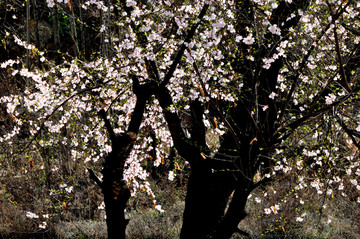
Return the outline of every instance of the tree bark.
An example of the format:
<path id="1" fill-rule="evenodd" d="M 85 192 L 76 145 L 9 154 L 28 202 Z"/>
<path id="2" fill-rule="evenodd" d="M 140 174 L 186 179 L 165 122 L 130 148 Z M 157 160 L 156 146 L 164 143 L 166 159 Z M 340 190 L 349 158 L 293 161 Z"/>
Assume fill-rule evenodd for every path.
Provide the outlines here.
<path id="1" fill-rule="evenodd" d="M 133 142 L 136 138 L 136 134 L 133 132 L 129 132 L 126 134 L 115 135 L 115 134 L 109 120 L 107 119 L 105 111 L 101 110 L 98 114 L 104 120 L 106 128 L 109 134 L 112 146 L 112 150 L 110 154 L 106 156 L 103 166 L 102 172 L 103 176 L 103 181 L 101 182 L 92 171 L 88 169 L 90 173 L 90 176 L 100 187 L 104 196 L 108 237 L 110 239 L 114 238 L 125 239 L 126 237 L 126 228 L 128 221 L 125 217 L 125 212 L 126 205 L 130 197 L 130 191 L 127 187 L 126 183 L 123 179 L 124 166 L 132 147 Z"/>
<path id="2" fill-rule="evenodd" d="M 29 46 L 30 42 L 30 23 L 30 0 L 27 0 L 26 3 L 26 42 Z M 29 70 L 30 68 L 30 51 L 28 48 L 26 51 L 26 66 Z"/>
<path id="3" fill-rule="evenodd" d="M 73 7 L 70 7 L 71 15 L 70 20 L 71 18 L 71 25 L 70 23 L 71 29 L 71 36 L 74 43 L 73 47 L 74 51 L 74 56 L 77 57 L 78 57 L 79 51 L 78 43 L 77 41 L 76 24 L 75 19 L 76 19 Z M 71 3 L 70 6 L 72 6 Z"/>
<path id="4" fill-rule="evenodd" d="M 53 9 L 54 25 L 54 41 L 55 49 L 58 50 L 60 49 L 60 37 L 59 30 L 58 13 L 58 8 L 56 3 Z"/>
<path id="5" fill-rule="evenodd" d="M 130 190 L 126 186 L 126 182 L 122 179 L 123 173 L 123 168 L 114 168 L 114 163 L 118 162 L 125 162 L 126 158 L 119 158 L 112 152 L 108 157 L 104 165 L 103 174 L 103 187 L 102 187 L 104 198 L 106 214 L 106 218 L 108 237 L 110 239 L 114 238 L 119 239 L 126 239 L 126 227 L 129 220 L 125 218 L 125 211 L 126 205 L 130 197 Z"/>
<path id="6" fill-rule="evenodd" d="M 212 238 L 223 239 L 230 238 L 236 231 L 246 235 L 246 233 L 239 230 L 238 225 L 246 216 L 245 208 L 248 196 L 254 188 L 254 184 L 252 179 L 255 172 L 254 165 L 249 165 L 248 162 L 253 162 L 257 156 L 256 148 L 249 144 L 243 145 L 240 151 L 230 151 L 231 148 L 236 147 L 232 142 L 233 139 L 229 132 L 224 138 L 223 146 L 213 158 L 208 158 L 192 165 L 190 178 L 188 184 L 188 188 L 183 219 L 183 225 L 180 238 Z"/>
<path id="7" fill-rule="evenodd" d="M 225 172 L 219 171 L 217 172 L 207 167 L 200 167 L 198 168 L 192 168 L 192 172 L 188 183 L 187 194 L 185 202 L 185 208 L 183 218 L 183 224 L 180 236 L 181 239 L 204 238 L 211 238 L 214 233 L 214 231 L 219 225 L 223 216 L 230 196 L 234 188 L 234 178 Z"/>
<path id="8" fill-rule="evenodd" d="M 215 233 L 214 238 L 219 239 L 223 239 L 230 238 L 235 232 L 239 232 L 244 235 L 247 235 L 247 233 L 241 231 L 238 227 L 239 223 L 247 216 L 245 209 L 247 198 L 250 192 L 249 188 L 244 187 L 235 190 L 232 198 L 226 213 L 221 222 Z"/>
<path id="9" fill-rule="evenodd" d="M 151 82 L 143 85 L 140 85 L 136 76 L 132 75 L 133 83 L 133 90 L 137 97 L 137 102 L 131 116 L 131 120 L 126 133 L 116 135 L 110 122 L 107 118 L 104 109 L 98 112 L 99 116 L 103 119 L 110 138 L 112 149 L 111 153 L 105 158 L 102 171 L 103 177 L 102 183 L 91 170 L 89 170 L 91 178 L 99 185 L 103 192 L 106 214 L 106 218 L 108 237 L 110 239 L 126 239 L 126 227 L 129 220 L 125 218 L 125 209 L 130 196 L 130 190 L 128 189 L 126 181 L 123 179 L 124 167 L 126 161 L 129 156 L 141 124 L 147 100 L 153 94 L 156 89 L 155 84 Z"/>

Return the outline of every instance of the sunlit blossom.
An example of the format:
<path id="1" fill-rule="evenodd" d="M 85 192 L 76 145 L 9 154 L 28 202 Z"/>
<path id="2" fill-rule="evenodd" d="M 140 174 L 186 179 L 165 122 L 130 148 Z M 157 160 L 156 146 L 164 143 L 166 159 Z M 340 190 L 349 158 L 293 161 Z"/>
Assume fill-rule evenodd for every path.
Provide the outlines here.
<path id="1" fill-rule="evenodd" d="M 271 209 L 269 208 L 265 208 L 264 211 L 265 214 L 270 214 L 271 213 Z"/>
<path id="2" fill-rule="evenodd" d="M 36 214 L 29 211 L 26 212 L 26 217 L 31 218 L 38 218 L 40 217 Z"/>
<path id="3" fill-rule="evenodd" d="M 274 92 L 272 92 L 269 96 L 270 99 L 276 99 L 274 98 L 278 95 Z"/>
<path id="4" fill-rule="evenodd" d="M 249 34 L 247 37 L 242 40 L 244 44 L 245 43 L 247 45 L 252 45 L 255 41 L 255 40 L 252 34 Z"/>
<path id="5" fill-rule="evenodd" d="M 163 210 L 161 205 L 157 205 L 156 204 L 155 209 L 161 213 L 162 213 L 166 212 Z"/>
<path id="6" fill-rule="evenodd" d="M 336 95 L 332 93 L 326 96 L 325 97 L 325 103 L 328 105 L 332 104 L 336 99 Z"/>
<path id="7" fill-rule="evenodd" d="M 44 221 L 44 223 L 43 221 L 40 225 L 39 223 L 39 228 L 42 229 L 46 229 L 47 224 L 48 223 Z"/>
<path id="8" fill-rule="evenodd" d="M 168 178 L 168 180 L 173 181 L 175 176 L 174 172 L 173 171 L 169 171 Z"/>
<path id="9" fill-rule="evenodd" d="M 274 25 L 273 25 L 268 28 L 269 30 L 272 34 L 281 35 L 281 31 L 275 23 Z"/>

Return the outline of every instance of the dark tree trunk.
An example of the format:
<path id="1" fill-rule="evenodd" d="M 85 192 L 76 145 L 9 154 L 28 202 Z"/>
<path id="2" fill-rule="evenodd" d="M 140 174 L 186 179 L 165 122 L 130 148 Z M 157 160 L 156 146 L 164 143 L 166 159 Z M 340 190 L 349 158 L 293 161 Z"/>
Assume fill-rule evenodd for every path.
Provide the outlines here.
<path id="1" fill-rule="evenodd" d="M 236 232 L 247 234 L 238 229 L 238 225 L 246 216 L 245 208 L 248 196 L 254 187 L 252 179 L 254 172 L 253 168 L 245 164 L 241 166 L 233 163 L 230 159 L 236 157 L 237 162 L 242 161 L 239 157 L 249 159 L 248 153 L 252 151 L 252 146 L 244 146 L 237 156 L 229 154 L 226 159 L 219 160 L 224 151 L 220 151 L 215 157 L 218 160 L 208 159 L 204 160 L 198 165 L 192 166 L 192 170 L 188 185 L 188 188 L 183 219 L 183 224 L 180 239 L 195 238 L 212 238 L 223 239 L 230 238 Z M 226 139 L 224 144 L 229 144 Z"/>
<path id="2" fill-rule="evenodd" d="M 58 9 L 56 3 L 53 9 L 54 25 L 54 41 L 55 49 L 58 50 L 60 49 L 60 39 L 59 28 L 58 13 Z"/>
<path id="3" fill-rule="evenodd" d="M 210 168 L 203 168 L 193 169 L 188 183 L 187 194 L 185 204 L 185 209 L 183 217 L 183 224 L 180 237 L 182 239 L 203 238 L 207 238 L 214 233 L 214 229 L 218 227 L 220 223 L 226 207 L 229 198 L 234 188 L 234 178 L 230 177 L 228 173 L 212 171 Z"/>
<path id="4" fill-rule="evenodd" d="M 126 182 L 123 178 L 125 162 L 129 156 L 141 124 L 142 119 L 147 100 L 154 93 L 154 84 L 151 83 L 140 85 L 136 76 L 132 75 L 133 83 L 133 90 L 137 97 L 137 102 L 131 116 L 131 120 L 126 133 L 116 135 L 110 122 L 107 118 L 105 110 L 101 110 L 98 112 L 99 116 L 103 119 L 111 141 L 112 151 L 105 159 L 102 170 L 103 178 L 102 183 L 100 180 L 91 169 L 89 169 L 90 177 L 99 185 L 102 190 L 104 197 L 105 206 L 108 237 L 110 239 L 126 239 L 126 227 L 129 220 L 125 218 L 125 209 L 131 194 Z"/>
<path id="5" fill-rule="evenodd" d="M 127 160 L 116 157 L 113 153 L 107 159 L 108 162 L 104 164 L 103 175 L 103 182 L 102 187 L 104 198 L 106 214 L 106 218 L 108 237 L 110 239 L 114 238 L 119 239 L 126 239 L 126 227 L 129 221 L 125 218 L 125 214 L 124 212 L 128 201 L 130 197 L 130 190 L 126 187 L 126 183 L 122 178 L 123 174 L 123 170 L 118 168 L 114 168 L 110 166 L 113 162 L 119 162 Z"/>
<path id="6" fill-rule="evenodd" d="M 223 239 L 230 238 L 236 232 L 241 233 L 239 234 L 247 235 L 247 233 L 241 231 L 238 227 L 239 223 L 248 215 L 245 211 L 245 208 L 248 196 L 250 192 L 249 188 L 240 188 L 235 190 L 225 216 L 223 218 L 220 225 L 217 229 L 215 233 L 214 238 L 219 239 Z"/>
<path id="7" fill-rule="evenodd" d="M 130 131 L 125 134 L 115 135 L 112 126 L 107 118 L 104 110 L 100 110 L 99 114 L 103 119 L 108 132 L 109 133 L 112 146 L 112 151 L 105 159 L 102 172 L 103 176 L 103 180 L 102 183 L 90 169 L 90 175 L 101 188 L 104 196 L 106 215 L 107 230 L 109 239 L 126 239 L 126 228 L 128 221 L 125 217 L 125 209 L 130 196 L 130 191 L 127 186 L 126 182 L 123 178 L 124 168 L 125 163 L 131 151 L 133 143 L 136 138 L 136 134 Z M 141 122 L 143 109 L 146 101 L 140 100 L 141 103 L 138 102 L 133 113 L 133 121 L 135 118 L 138 123 L 131 122 L 129 129 L 134 127 L 137 133 Z"/>
<path id="8" fill-rule="evenodd" d="M 136 134 L 132 132 L 126 133 L 128 134 L 115 135 L 111 127 L 110 123 L 107 119 L 104 111 L 100 111 L 99 114 L 105 120 L 105 125 L 109 132 L 112 144 L 112 151 L 105 159 L 103 170 L 102 169 L 103 179 L 102 183 L 100 180 L 91 169 L 88 169 L 90 176 L 100 187 L 104 196 L 104 200 L 106 213 L 106 218 L 108 237 L 110 239 L 126 239 L 126 227 L 129 220 L 125 218 L 125 209 L 128 201 L 131 195 L 126 183 L 123 179 L 124 165 L 130 153 L 133 143 L 136 138 Z"/>
<path id="9" fill-rule="evenodd" d="M 28 1 L 30 0 L 26 1 L 26 43 L 29 44 L 30 44 L 30 23 L 30 1 Z M 26 51 L 26 66 L 29 70 L 30 68 L 30 51 L 28 48 Z"/>

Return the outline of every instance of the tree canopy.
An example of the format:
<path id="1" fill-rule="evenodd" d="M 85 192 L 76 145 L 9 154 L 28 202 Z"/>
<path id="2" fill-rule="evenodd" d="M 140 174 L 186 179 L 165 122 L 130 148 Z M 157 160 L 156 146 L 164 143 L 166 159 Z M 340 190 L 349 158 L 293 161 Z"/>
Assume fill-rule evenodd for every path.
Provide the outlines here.
<path id="1" fill-rule="evenodd" d="M 245 207 L 254 188 L 265 187 L 278 178 L 288 182 L 292 192 L 286 192 L 280 201 L 260 209 L 264 216 L 275 215 L 289 207 L 286 198 L 290 193 L 296 196 L 296 202 L 302 204 L 304 190 L 310 190 L 325 198 L 342 197 L 356 204 L 360 203 L 360 167 L 358 147 L 360 143 L 359 84 L 360 31 L 356 27 L 360 22 L 360 4 L 356 1 L 316 0 L 268 0 L 136 1 L 128 0 L 112 1 L 48 0 L 44 3 L 28 0 L 25 4 L 15 1 L 2 1 L 2 59 L 1 106 L 3 110 L 0 142 L 2 150 L 1 165 L 10 168 L 15 160 L 20 174 L 27 175 L 39 170 L 35 177 L 53 172 L 69 164 L 73 170 L 88 171 L 90 176 L 99 186 L 104 194 L 109 238 L 118 238 L 122 230 L 124 238 L 127 221 L 123 213 L 130 196 L 145 192 L 159 212 L 163 210 L 157 202 L 149 180 L 149 168 L 171 162 L 172 166 L 166 176 L 172 181 L 181 168 L 191 167 L 180 238 L 230 238 L 234 233 L 247 234 L 237 227 L 246 216 Z M 300 222 L 305 219 L 303 211 L 294 213 L 293 222 Z"/>

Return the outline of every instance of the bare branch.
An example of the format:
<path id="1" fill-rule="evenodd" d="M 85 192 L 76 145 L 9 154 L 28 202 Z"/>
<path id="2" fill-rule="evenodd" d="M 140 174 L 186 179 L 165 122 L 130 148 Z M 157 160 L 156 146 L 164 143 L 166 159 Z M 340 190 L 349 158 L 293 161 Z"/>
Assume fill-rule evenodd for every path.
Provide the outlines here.
<path id="1" fill-rule="evenodd" d="M 326 106 L 314 112 L 309 113 L 302 117 L 289 124 L 286 126 L 280 128 L 274 133 L 275 139 L 276 140 L 271 143 L 275 144 L 284 140 L 290 136 L 297 128 L 303 124 L 308 120 L 319 115 L 329 111 L 335 107 L 343 103 L 352 96 L 359 90 L 360 90 L 360 87 L 356 87 L 358 88 L 353 89 L 353 91 L 346 95 L 342 97 L 338 100 L 329 105 Z"/>
<path id="2" fill-rule="evenodd" d="M 94 180 L 97 185 L 102 189 L 103 188 L 103 184 L 101 180 L 99 179 L 91 168 L 87 168 L 87 171 L 88 169 L 90 179 Z"/>
<path id="3" fill-rule="evenodd" d="M 113 130 L 113 126 L 112 128 L 110 121 L 107 118 L 105 111 L 102 108 L 98 113 L 98 114 L 103 120 L 105 124 L 105 126 L 109 134 L 112 144 L 115 143 L 116 139 L 116 136 Z"/>
<path id="4" fill-rule="evenodd" d="M 348 128 L 348 126 L 343 121 L 340 117 L 336 116 L 336 118 L 337 120 L 340 125 L 351 139 L 354 145 L 359 149 L 360 149 L 360 141 L 357 141 L 354 136 L 355 136 L 359 137 L 360 135 L 359 133 Z"/>

